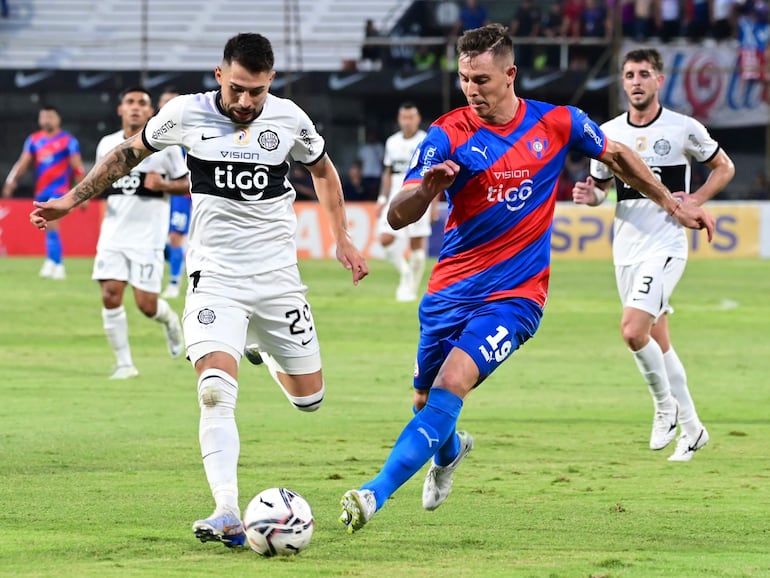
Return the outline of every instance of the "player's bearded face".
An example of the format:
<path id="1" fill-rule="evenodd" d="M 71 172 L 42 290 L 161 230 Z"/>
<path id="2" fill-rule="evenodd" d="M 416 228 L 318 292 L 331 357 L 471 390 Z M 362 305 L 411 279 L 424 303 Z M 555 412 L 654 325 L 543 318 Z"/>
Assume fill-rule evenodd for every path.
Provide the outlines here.
<path id="1" fill-rule="evenodd" d="M 42 130 L 50 133 L 58 130 L 60 123 L 59 115 L 55 111 L 49 110 L 41 110 L 39 114 L 38 123 Z"/>
<path id="2" fill-rule="evenodd" d="M 235 61 L 229 64 L 223 63 L 222 67 L 216 69 L 216 76 L 221 88 L 221 107 L 235 124 L 249 124 L 258 116 L 264 105 L 271 84 L 275 75 L 274 71 L 254 73 L 248 70 Z"/>
<path id="3" fill-rule="evenodd" d="M 623 88 L 627 96 L 630 106 L 638 110 L 645 110 L 654 102 L 663 78 L 648 62 L 643 62 L 637 63 L 628 61 L 624 66 L 623 73 Z"/>

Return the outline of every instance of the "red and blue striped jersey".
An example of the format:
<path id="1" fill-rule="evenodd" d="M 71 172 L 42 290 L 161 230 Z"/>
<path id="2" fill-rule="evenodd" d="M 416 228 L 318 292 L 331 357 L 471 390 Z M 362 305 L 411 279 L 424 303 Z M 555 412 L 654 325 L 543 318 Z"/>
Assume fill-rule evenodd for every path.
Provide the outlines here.
<path id="1" fill-rule="evenodd" d="M 488 301 L 519 297 L 531 299 L 542 308 L 546 304 L 550 267 L 550 244 L 557 183 L 568 153 L 573 150 L 592 158 L 602 157 L 606 146 L 605 137 L 599 126 L 578 108 L 520 99 L 520 105 L 513 120 L 504 125 L 487 125 L 468 107 L 459 108 L 435 120 L 414 156 L 403 185 L 417 184 L 431 166 L 450 159 L 461 167 L 454 182 L 447 190 L 448 214 L 443 244 L 420 308 L 420 318 L 424 329 L 454 323 L 453 317 L 467 314 L 468 309 Z"/>
<path id="2" fill-rule="evenodd" d="M 73 181 L 73 172 L 70 162 L 71 157 L 81 152 L 77 139 L 69 133 L 62 131 L 50 136 L 43 131 L 38 131 L 28 136 L 24 144 L 24 151 L 34 157 L 36 170 L 36 177 L 35 196 L 44 193 L 59 195 L 65 194 L 69 189 Z"/>

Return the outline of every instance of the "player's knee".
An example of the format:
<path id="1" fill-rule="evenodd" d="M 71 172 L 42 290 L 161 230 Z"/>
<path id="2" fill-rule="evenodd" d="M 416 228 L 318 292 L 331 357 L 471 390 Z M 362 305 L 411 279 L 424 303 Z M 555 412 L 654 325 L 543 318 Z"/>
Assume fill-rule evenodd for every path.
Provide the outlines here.
<path id="1" fill-rule="evenodd" d="M 210 408 L 222 408 L 233 411 L 236 403 L 238 391 L 237 381 L 231 376 L 220 369 L 211 368 L 206 370 L 199 376 L 198 387 L 198 398 L 201 409 Z"/>
<path id="2" fill-rule="evenodd" d="M 632 324 L 624 324 L 621 325 L 621 332 L 623 340 L 631 350 L 636 351 L 644 347 L 649 340 L 649 335 L 647 332 Z"/>
<path id="3" fill-rule="evenodd" d="M 325 388 L 323 384 L 322 384 L 320 389 L 314 393 L 304 396 L 295 396 L 287 393 L 287 397 L 292 405 L 297 409 L 304 412 L 312 412 L 316 411 L 320 408 L 324 398 Z"/>
<path id="4" fill-rule="evenodd" d="M 157 302 L 137 302 L 137 306 L 140 311 L 144 315 L 149 318 L 154 318 L 157 312 Z"/>
<path id="5" fill-rule="evenodd" d="M 421 390 L 415 389 L 413 399 L 413 404 L 414 412 L 417 413 L 423 409 L 427 402 L 428 396 L 428 390 Z"/>

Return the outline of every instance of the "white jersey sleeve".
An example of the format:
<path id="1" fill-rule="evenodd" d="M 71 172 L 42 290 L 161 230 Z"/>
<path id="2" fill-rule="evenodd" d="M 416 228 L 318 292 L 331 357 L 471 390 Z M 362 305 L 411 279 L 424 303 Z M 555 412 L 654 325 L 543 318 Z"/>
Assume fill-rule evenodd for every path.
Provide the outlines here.
<path id="1" fill-rule="evenodd" d="M 718 142 L 713 139 L 704 125 L 692 117 L 686 116 L 684 120 L 687 137 L 683 144 L 686 151 L 692 158 L 701 163 L 709 162 L 716 154 L 720 148 Z"/>
<path id="2" fill-rule="evenodd" d="M 183 117 L 185 106 L 192 95 L 181 95 L 174 98 L 164 105 L 147 123 L 142 132 L 143 143 L 151 150 L 158 151 L 172 145 L 183 145 Z"/>
<path id="3" fill-rule="evenodd" d="M 289 151 L 292 159 L 305 165 L 311 165 L 317 162 L 325 152 L 325 142 L 316 129 L 313 123 L 307 114 L 302 109 L 297 106 L 297 116 L 298 124 L 295 142 Z"/>

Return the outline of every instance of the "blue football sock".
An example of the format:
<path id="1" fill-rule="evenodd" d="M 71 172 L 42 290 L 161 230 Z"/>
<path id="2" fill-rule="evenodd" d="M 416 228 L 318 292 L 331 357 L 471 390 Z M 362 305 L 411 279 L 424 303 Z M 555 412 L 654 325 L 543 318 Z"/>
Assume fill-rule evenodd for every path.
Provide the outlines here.
<path id="1" fill-rule="evenodd" d="M 183 247 L 170 247 L 168 249 L 168 257 L 170 276 L 170 281 L 173 283 L 178 284 L 181 277 L 184 259 L 184 251 Z"/>
<path id="2" fill-rule="evenodd" d="M 406 426 L 399 437 L 379 474 L 371 481 L 363 485 L 362 489 L 374 491 L 378 510 L 382 507 L 389 497 L 421 468 L 452 435 L 463 404 L 462 399 L 447 390 L 435 388 L 430 392 L 427 404 Z"/>
<path id="3" fill-rule="evenodd" d="M 58 265 L 62 263 L 62 245 L 59 231 L 49 230 L 46 233 L 46 242 L 47 258 L 49 259 Z"/>
<path id="4" fill-rule="evenodd" d="M 439 449 L 434 458 L 436 465 L 441 466 L 447 466 L 456 458 L 460 451 L 460 443 L 459 438 L 454 430 L 447 440 Z"/>

